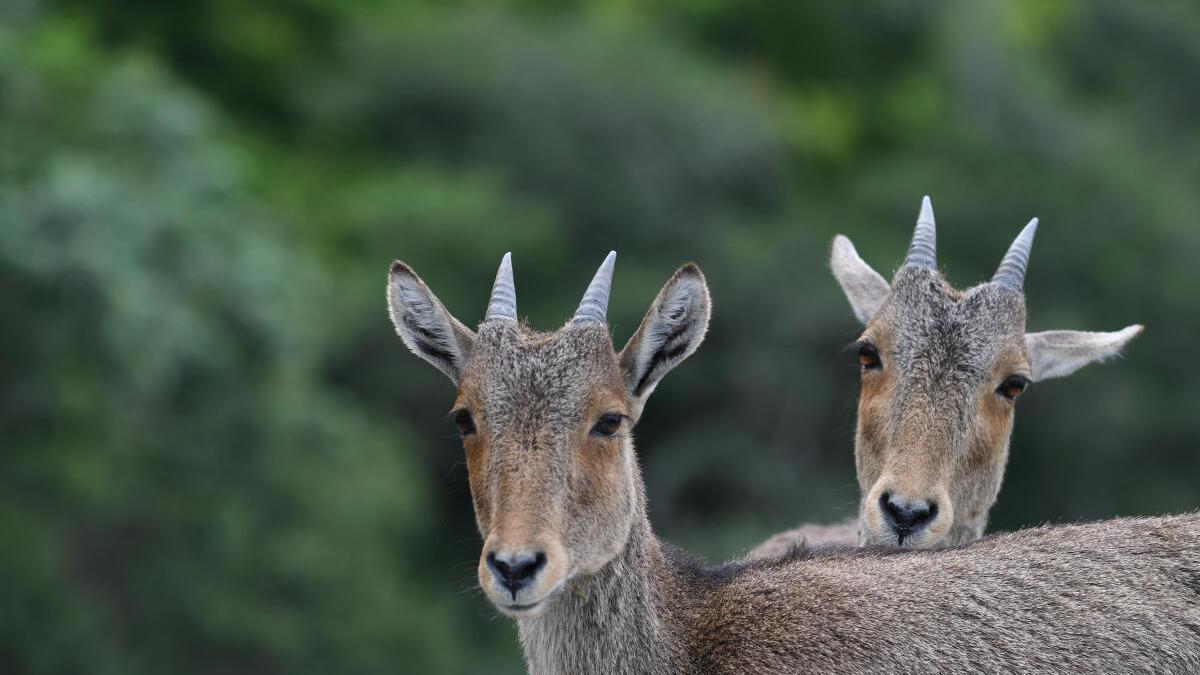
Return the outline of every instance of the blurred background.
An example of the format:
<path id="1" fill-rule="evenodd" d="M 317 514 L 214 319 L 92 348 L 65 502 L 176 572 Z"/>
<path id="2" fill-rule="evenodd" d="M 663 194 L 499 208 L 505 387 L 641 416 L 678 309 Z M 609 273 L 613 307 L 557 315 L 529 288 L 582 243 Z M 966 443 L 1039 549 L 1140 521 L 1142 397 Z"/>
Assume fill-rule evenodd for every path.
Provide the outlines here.
<path id="1" fill-rule="evenodd" d="M 513 250 L 521 313 L 546 330 L 566 320 L 606 251 L 621 252 L 609 315 L 617 344 L 628 338 L 660 286 L 682 261 L 699 260 L 710 281 L 716 315 L 705 347 L 663 381 L 636 432 L 657 531 L 714 562 L 736 556 L 768 534 L 803 521 L 835 521 L 855 512 L 852 455 L 857 359 L 842 350 L 859 328 L 826 266 L 829 239 L 842 231 L 885 276 L 901 262 L 922 194 L 933 195 L 943 270 L 960 287 L 989 278 L 1016 231 L 1034 214 L 1043 220 L 1027 281 L 1030 329 L 1114 330 L 1139 321 L 1148 328 L 1120 360 L 1033 387 L 1019 404 L 1012 457 L 992 528 L 1200 507 L 1200 392 L 1190 373 L 1200 321 L 1200 8 L 1191 2 L 1043 1 L 948 3 L 902 0 L 813 3 L 737 0 L 554 1 L 310 0 L 135 2 L 128 0 L 2 0 L 0 17 L 0 673 L 519 673 L 514 624 L 496 616 L 474 587 L 478 548 L 460 448 L 446 413 L 454 395 L 448 380 L 404 350 L 386 319 L 383 281 L 392 258 L 409 261 L 462 321 L 479 321 L 500 254 Z"/>

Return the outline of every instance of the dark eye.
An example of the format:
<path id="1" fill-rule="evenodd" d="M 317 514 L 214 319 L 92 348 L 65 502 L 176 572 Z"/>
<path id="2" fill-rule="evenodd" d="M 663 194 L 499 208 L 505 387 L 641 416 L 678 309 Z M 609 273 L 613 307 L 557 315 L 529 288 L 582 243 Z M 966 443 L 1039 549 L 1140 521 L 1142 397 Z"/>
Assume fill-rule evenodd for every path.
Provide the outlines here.
<path id="1" fill-rule="evenodd" d="M 881 367 L 881 361 L 877 350 L 875 346 L 865 342 L 860 344 L 858 352 L 860 365 L 864 369 L 877 369 Z"/>
<path id="2" fill-rule="evenodd" d="M 476 429 L 473 419 L 469 411 L 465 409 L 461 409 L 453 413 L 454 422 L 462 436 L 467 436 L 475 433 Z"/>
<path id="3" fill-rule="evenodd" d="M 1026 388 L 1030 381 L 1027 377 L 1020 375 L 1012 375 L 1005 380 L 997 390 L 999 394 L 1010 400 L 1015 400 Z"/>
<path id="4" fill-rule="evenodd" d="M 620 427 L 623 416 L 617 413 L 609 413 L 600 417 L 590 432 L 591 435 L 611 438 L 616 434 Z"/>

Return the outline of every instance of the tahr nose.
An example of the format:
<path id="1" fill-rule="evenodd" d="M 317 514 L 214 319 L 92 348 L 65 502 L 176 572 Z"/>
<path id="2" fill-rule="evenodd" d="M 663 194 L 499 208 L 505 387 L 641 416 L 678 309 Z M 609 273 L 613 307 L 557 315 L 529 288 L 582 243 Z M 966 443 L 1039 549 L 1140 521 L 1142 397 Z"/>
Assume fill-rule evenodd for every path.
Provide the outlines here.
<path id="1" fill-rule="evenodd" d="M 936 517 L 938 508 L 935 502 L 923 499 L 909 500 L 893 493 L 885 492 L 880 495 L 880 507 L 887 522 L 896 534 L 900 543 L 906 538 L 928 526 Z"/>
<path id="2" fill-rule="evenodd" d="M 520 591 L 531 583 L 540 571 L 545 567 L 547 559 L 545 553 L 541 551 L 532 552 L 504 553 L 489 552 L 486 557 L 487 565 L 498 582 L 515 598 Z"/>

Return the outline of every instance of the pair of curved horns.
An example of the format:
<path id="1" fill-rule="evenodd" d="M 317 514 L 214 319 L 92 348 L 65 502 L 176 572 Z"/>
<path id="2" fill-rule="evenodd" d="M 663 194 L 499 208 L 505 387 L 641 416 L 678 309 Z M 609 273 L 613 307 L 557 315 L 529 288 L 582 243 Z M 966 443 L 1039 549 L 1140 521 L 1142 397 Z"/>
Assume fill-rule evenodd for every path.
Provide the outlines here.
<path id="1" fill-rule="evenodd" d="M 606 315 L 616 256 L 616 252 L 612 251 L 608 254 L 591 281 L 572 319 L 572 323 L 606 323 Z M 511 251 L 503 256 L 498 270 L 485 316 L 483 321 L 498 320 L 517 321 L 515 284 L 513 278 L 511 259 Z"/>
<path id="2" fill-rule="evenodd" d="M 1020 232 L 1009 248 L 991 281 L 997 285 L 1017 291 L 1021 291 L 1039 219 L 1033 218 Z M 904 264 L 936 269 L 936 227 L 930 197 L 924 196 L 911 243 Z"/>

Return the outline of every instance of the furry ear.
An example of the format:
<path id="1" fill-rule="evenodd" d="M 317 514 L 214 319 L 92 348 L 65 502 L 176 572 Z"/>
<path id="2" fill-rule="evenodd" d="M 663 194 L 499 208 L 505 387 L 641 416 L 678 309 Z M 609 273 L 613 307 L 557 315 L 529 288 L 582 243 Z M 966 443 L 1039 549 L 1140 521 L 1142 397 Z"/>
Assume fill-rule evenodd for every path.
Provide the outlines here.
<path id="1" fill-rule="evenodd" d="M 1115 332 L 1051 331 L 1027 334 L 1025 339 L 1032 372 L 1032 379 L 1037 381 L 1066 376 L 1092 362 L 1102 361 L 1117 355 L 1122 348 L 1144 330 L 1142 325 L 1133 325 Z"/>
<path id="2" fill-rule="evenodd" d="M 619 361 L 629 395 L 642 406 L 663 376 L 698 348 L 703 340 L 710 319 L 711 305 L 705 278 L 697 265 L 689 263 L 680 268 L 664 286 L 655 299 L 638 329 L 621 351 Z"/>
<path id="3" fill-rule="evenodd" d="M 410 350 L 442 372 L 457 384 L 464 368 L 476 335 L 452 316 L 413 270 L 406 264 L 398 260 L 393 262 L 389 274 L 387 293 L 390 317 L 397 333 Z"/>
<path id="4" fill-rule="evenodd" d="M 865 325 L 879 308 L 890 292 L 890 286 L 884 278 L 860 258 L 852 242 L 844 235 L 837 235 L 834 239 L 831 253 L 830 266 L 835 277 L 841 286 L 857 318 Z"/>

